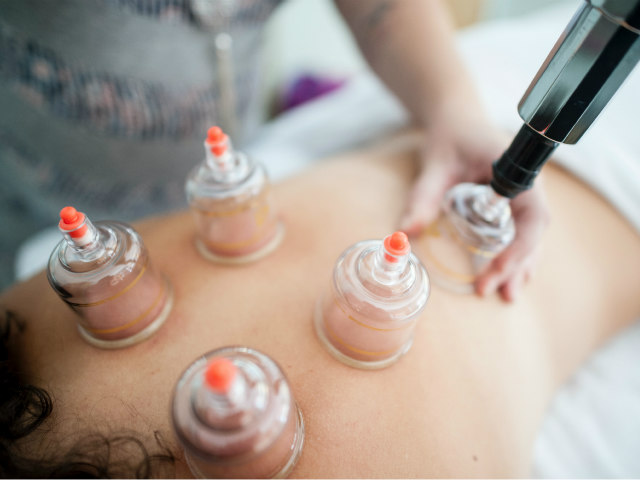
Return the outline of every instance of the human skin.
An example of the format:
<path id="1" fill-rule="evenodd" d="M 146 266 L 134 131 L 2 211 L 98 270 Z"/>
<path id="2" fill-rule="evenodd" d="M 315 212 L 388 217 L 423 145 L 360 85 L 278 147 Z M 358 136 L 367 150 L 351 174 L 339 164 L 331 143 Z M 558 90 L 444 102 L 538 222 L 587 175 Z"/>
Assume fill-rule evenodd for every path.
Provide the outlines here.
<path id="1" fill-rule="evenodd" d="M 91 347 L 79 337 L 73 312 L 53 293 L 43 273 L 5 293 L 0 305 L 16 312 L 26 323 L 26 331 L 13 337 L 12 351 L 19 357 L 29 381 L 53 394 L 55 414 L 23 443 L 28 452 L 56 454 L 91 432 L 113 433 L 132 431 L 154 451 L 153 430 L 170 440 L 179 459 L 175 473 L 179 478 L 190 475 L 171 432 L 169 410 L 173 386 L 184 369 L 200 354 L 225 345 L 246 345 L 268 354 L 283 368 L 304 416 L 306 433 L 304 451 L 291 477 L 529 477 L 534 437 L 554 392 L 597 346 L 639 316 L 640 239 L 622 217 L 595 193 L 556 166 L 545 166 L 545 187 L 554 217 L 543 237 L 537 271 L 515 303 L 506 304 L 496 296 L 455 295 L 434 285 L 426 309 L 419 317 L 413 348 L 394 365 L 379 371 L 358 370 L 339 363 L 324 350 L 314 334 L 312 323 L 314 304 L 328 282 L 336 258 L 348 246 L 363 239 L 381 238 L 394 230 L 404 206 L 404 192 L 416 174 L 419 136 L 405 135 L 365 151 L 326 161 L 301 175 L 273 187 L 287 230 L 282 244 L 274 253 L 253 264 L 238 267 L 220 266 L 201 259 L 194 246 L 195 226 L 188 212 L 146 220 L 137 225 L 154 262 L 171 280 L 176 298 L 173 310 L 163 327 L 149 340 L 124 350 L 108 351 Z M 420 258 L 422 239 L 413 240 L 413 252 Z"/>

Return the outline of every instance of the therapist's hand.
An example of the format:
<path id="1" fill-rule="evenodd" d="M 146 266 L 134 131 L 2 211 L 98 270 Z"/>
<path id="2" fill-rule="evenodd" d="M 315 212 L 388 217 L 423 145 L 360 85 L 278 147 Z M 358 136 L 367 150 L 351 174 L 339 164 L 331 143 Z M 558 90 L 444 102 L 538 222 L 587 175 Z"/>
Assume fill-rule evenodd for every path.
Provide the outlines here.
<path id="1" fill-rule="evenodd" d="M 453 114 L 443 114 L 426 129 L 424 145 L 421 156 L 422 168 L 408 198 L 406 210 L 401 221 L 401 228 L 410 235 L 419 235 L 439 214 L 445 191 L 460 182 L 488 183 L 491 178 L 491 165 L 503 152 L 512 138 L 491 126 L 482 115 L 464 114 L 459 110 Z M 497 290 L 505 301 L 514 301 L 521 288 L 531 275 L 535 266 L 538 247 L 543 232 L 549 221 L 548 207 L 540 186 L 540 176 L 532 189 L 519 195 L 510 203 L 516 227 L 516 235 L 513 242 L 478 275 L 475 285 L 476 292 L 481 295 L 491 295 Z"/>

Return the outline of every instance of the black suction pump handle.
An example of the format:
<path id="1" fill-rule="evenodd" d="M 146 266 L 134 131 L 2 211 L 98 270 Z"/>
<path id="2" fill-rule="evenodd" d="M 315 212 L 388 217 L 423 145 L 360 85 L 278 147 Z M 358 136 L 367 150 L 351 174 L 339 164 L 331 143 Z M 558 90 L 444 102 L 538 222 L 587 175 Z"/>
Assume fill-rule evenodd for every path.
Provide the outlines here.
<path id="1" fill-rule="evenodd" d="M 510 145 L 498 160 L 493 163 L 493 177 L 491 185 L 495 192 L 505 197 L 511 198 L 532 187 L 533 183 L 541 168 L 556 148 L 558 143 L 547 138 L 535 131 L 525 123 L 518 132 Z"/>

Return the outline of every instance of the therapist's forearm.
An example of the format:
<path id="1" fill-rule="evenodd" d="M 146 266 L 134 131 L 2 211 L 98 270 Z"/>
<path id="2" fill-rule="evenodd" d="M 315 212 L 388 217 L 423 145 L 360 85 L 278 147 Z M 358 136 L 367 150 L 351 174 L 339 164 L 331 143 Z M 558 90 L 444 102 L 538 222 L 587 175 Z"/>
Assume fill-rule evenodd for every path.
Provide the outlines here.
<path id="1" fill-rule="evenodd" d="M 426 125 L 461 108 L 469 108 L 469 114 L 479 113 L 480 104 L 469 76 L 460 59 L 455 46 L 453 25 L 445 6 L 440 0 L 335 0 L 336 4 L 352 31 L 366 59 L 377 74 L 402 101 L 419 124 Z"/>

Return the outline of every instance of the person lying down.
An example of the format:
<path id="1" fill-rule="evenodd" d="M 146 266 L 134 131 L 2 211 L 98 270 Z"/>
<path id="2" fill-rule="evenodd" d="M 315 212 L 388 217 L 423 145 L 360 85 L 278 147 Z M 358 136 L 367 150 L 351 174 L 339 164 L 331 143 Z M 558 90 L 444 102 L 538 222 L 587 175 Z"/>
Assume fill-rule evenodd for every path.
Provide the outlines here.
<path id="1" fill-rule="evenodd" d="M 331 357 L 315 337 L 312 320 L 315 301 L 326 286 L 337 256 L 351 244 L 366 239 L 383 237 L 394 230 L 405 202 L 405 193 L 416 173 L 417 136 L 404 134 L 379 146 L 330 159 L 273 188 L 287 228 L 282 245 L 269 256 L 249 266 L 221 266 L 203 260 L 194 246 L 194 224 L 188 212 L 148 219 L 136 224 L 157 267 L 169 277 L 175 291 L 175 306 L 162 328 L 147 341 L 121 350 L 102 350 L 91 346 L 80 338 L 72 311 L 52 292 L 44 272 L 10 290 L 0 300 L 2 312 L 2 474 L 6 476 L 50 476 L 187 477 L 192 476 L 172 431 L 169 411 L 173 387 L 183 370 L 199 355 L 226 345 L 244 345 L 266 353 L 283 368 L 305 420 L 305 446 L 291 477 L 529 477 L 534 437 L 554 392 L 595 348 L 639 316 L 640 248 L 636 232 L 598 195 L 556 165 L 545 166 L 544 185 L 553 219 L 543 237 L 537 270 L 515 303 L 506 303 L 495 296 L 458 295 L 432 285 L 431 296 L 417 323 L 413 348 L 395 364 L 378 372 L 352 369 Z M 424 253 L 425 236 L 412 239 L 412 251 L 420 258 Z"/>

